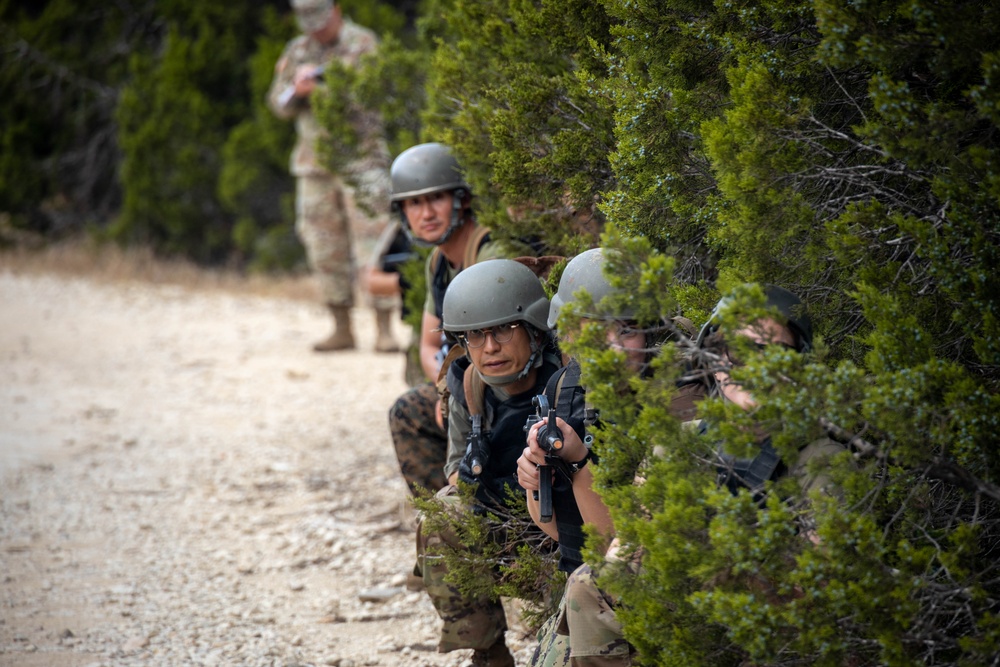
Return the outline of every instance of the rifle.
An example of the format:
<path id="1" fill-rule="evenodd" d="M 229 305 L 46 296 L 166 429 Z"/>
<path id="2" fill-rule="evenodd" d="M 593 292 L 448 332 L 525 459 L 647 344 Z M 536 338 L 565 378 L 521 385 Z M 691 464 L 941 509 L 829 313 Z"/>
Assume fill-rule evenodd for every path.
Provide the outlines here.
<path id="1" fill-rule="evenodd" d="M 473 476 L 478 477 L 482 472 L 488 459 L 488 452 L 483 446 L 482 437 L 481 414 L 473 414 L 471 417 L 471 432 L 468 439 L 468 445 L 470 460 L 470 468 Z"/>
<path id="2" fill-rule="evenodd" d="M 544 523 L 551 522 L 553 513 L 552 502 L 552 475 L 550 467 L 563 474 L 566 480 L 571 479 L 572 473 L 567 463 L 556 454 L 564 445 L 563 434 L 556 424 L 556 410 L 550 407 L 548 399 L 543 393 L 532 398 L 532 402 L 537 412 L 527 418 L 524 428 L 525 433 L 536 423 L 545 418 L 546 422 L 538 429 L 537 442 L 545 452 L 545 464 L 538 467 L 539 479 L 539 489 L 533 492 L 533 498 L 539 502 L 540 521 Z"/>
<path id="3" fill-rule="evenodd" d="M 418 257 L 417 253 L 413 252 L 398 252 L 384 255 L 382 258 L 383 270 L 390 272 L 397 272 L 402 265 L 407 262 Z"/>
<path id="4" fill-rule="evenodd" d="M 278 98 L 279 107 L 286 107 L 295 95 L 295 88 L 294 84 L 286 87 L 281 93 Z M 320 79 L 325 71 L 325 65 L 319 65 L 314 71 L 311 76 L 312 79 Z"/>

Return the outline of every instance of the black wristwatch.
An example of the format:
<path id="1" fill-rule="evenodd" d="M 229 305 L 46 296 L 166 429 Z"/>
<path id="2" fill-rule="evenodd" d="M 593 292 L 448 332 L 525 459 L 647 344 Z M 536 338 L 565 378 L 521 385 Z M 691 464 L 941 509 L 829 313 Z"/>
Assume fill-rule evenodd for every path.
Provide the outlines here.
<path id="1" fill-rule="evenodd" d="M 574 474 L 578 472 L 587 465 L 587 464 L 592 458 L 596 463 L 597 457 L 593 450 L 588 448 L 587 453 L 583 459 L 577 462 L 572 462 L 567 464 L 571 473 Z"/>

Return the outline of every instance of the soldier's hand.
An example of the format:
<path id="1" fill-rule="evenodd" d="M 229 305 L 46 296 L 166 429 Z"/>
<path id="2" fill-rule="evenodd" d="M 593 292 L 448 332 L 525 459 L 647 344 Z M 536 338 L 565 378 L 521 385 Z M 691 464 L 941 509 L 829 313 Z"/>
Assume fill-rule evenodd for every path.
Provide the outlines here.
<path id="1" fill-rule="evenodd" d="M 435 419 L 438 427 L 444 430 L 444 422 L 442 408 L 442 402 L 440 398 L 436 402 L 434 411 L 435 415 Z"/>
<path id="2" fill-rule="evenodd" d="M 317 80 L 315 74 L 318 66 L 309 64 L 298 65 L 293 80 L 296 97 L 308 97 L 317 86 Z"/>
<path id="3" fill-rule="evenodd" d="M 567 462 L 575 462 L 582 460 L 587 454 L 587 449 L 577 433 L 567 422 L 560 417 L 556 417 L 556 424 L 563 435 L 563 447 L 555 454 Z M 546 423 L 548 418 L 544 417 L 530 428 L 527 434 L 527 443 L 533 454 L 533 458 L 540 462 L 544 462 L 545 451 L 539 445 L 537 439 L 538 430 Z"/>
<path id="4" fill-rule="evenodd" d="M 361 284 L 364 291 L 373 296 L 381 296 L 392 297 L 400 294 L 401 292 L 398 273 L 383 271 L 373 266 L 366 266 L 360 271 Z"/>
<path id="5" fill-rule="evenodd" d="M 538 465 L 533 459 L 533 454 L 530 447 L 526 447 L 517 462 L 517 480 L 519 485 L 527 491 L 534 491 L 539 489 L 539 482 Z"/>

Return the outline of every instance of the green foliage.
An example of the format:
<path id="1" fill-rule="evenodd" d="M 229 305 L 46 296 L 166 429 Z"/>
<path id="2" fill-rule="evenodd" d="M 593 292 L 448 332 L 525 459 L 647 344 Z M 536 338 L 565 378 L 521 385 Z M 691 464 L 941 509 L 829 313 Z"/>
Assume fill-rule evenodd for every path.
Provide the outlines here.
<path id="1" fill-rule="evenodd" d="M 401 279 L 406 282 L 407 287 L 403 296 L 406 313 L 405 321 L 416 331 L 420 331 L 427 291 L 425 280 L 425 266 L 427 257 L 431 254 L 431 249 L 414 246 L 413 251 L 417 257 L 404 263 L 401 268 Z"/>
<path id="2" fill-rule="evenodd" d="M 620 600 L 626 635 L 647 664 L 989 665 L 1000 651 L 1000 450 L 995 445 L 1000 409 L 1000 51 L 1000 11 L 985 2 L 786 0 L 716 2 L 603 0 L 424 0 L 413 33 L 397 34 L 399 16 L 359 0 L 343 4 L 349 15 L 384 32 L 382 49 L 357 72 L 330 71 L 327 85 L 340 94 L 323 110 L 333 152 L 346 157 L 358 143 L 339 122 L 356 107 L 380 112 L 393 155 L 421 140 L 452 144 L 474 189 L 478 215 L 502 239 L 536 237 L 546 253 L 571 255 L 597 243 L 621 249 L 608 277 L 625 295 L 605 307 L 636 307 L 651 332 L 682 314 L 701 325 L 722 293 L 735 296 L 718 321 L 724 332 L 763 315 L 760 283 L 781 284 L 804 298 L 818 338 L 810 357 L 732 343 L 744 365 L 732 373 L 757 401 L 751 412 L 714 398 L 700 405 L 710 432 L 682 425 L 671 411 L 679 379 L 710 375 L 719 361 L 677 332 L 652 363 L 652 378 L 635 377 L 598 323 L 585 324 L 567 348 L 579 360 L 603 421 L 595 434 L 601 463 L 593 468 L 627 555 L 642 553 L 642 568 L 608 564 L 601 579 Z M 162 48 L 132 48 L 129 63 L 101 69 L 69 34 L 75 9 L 60 1 L 31 16 L 0 3 L 8 51 L 29 55 L 0 65 L 4 88 L 0 204 L 25 220 L 95 187 L 75 189 L 49 155 L 81 156 L 90 129 L 111 115 L 104 87 L 119 90 L 124 207 L 114 234 L 209 259 L 231 254 L 269 266 L 288 236 L 290 184 L 280 171 L 291 144 L 290 130 L 261 111 L 262 90 L 291 21 L 237 6 L 201 6 L 166 2 L 144 26 L 164 25 Z M 718 490 L 717 454 L 752 454 L 755 430 L 767 431 L 784 461 L 794 461 L 801 446 L 831 435 L 847 445 L 846 453 L 810 467 L 833 483 L 835 495 L 803 491 L 790 477 L 770 484 L 761 498 Z M 504 563 L 497 595 L 530 588 L 539 564 L 526 552 Z M 71 101 L 48 112 L 23 82 L 75 81 Z M 100 47 L 113 43 L 117 14 L 86 13 Z M 414 323 L 422 309 L 422 261 L 408 265 Z M 461 527 L 469 544 L 482 544 L 492 528 L 470 520 Z M 487 552 L 482 574 L 513 555 Z M 566 308 L 559 329 L 578 329 L 579 317 Z M 45 51 L 18 51 L 19 39 Z"/>
<path id="3" fill-rule="evenodd" d="M 601 226 L 594 196 L 604 188 L 610 175 L 606 157 L 613 144 L 607 99 L 595 94 L 588 68 L 598 65 L 591 53 L 590 39 L 607 39 L 608 20 L 598 4 L 581 2 L 491 0 L 477 3 L 440 3 L 434 8 L 441 20 L 442 32 L 433 54 L 427 86 L 428 100 L 423 116 L 422 139 L 443 141 L 454 148 L 476 195 L 481 221 L 509 238 L 540 237 L 550 254 L 579 252 L 581 231 L 596 239 L 592 226 Z M 544 50 L 537 47 L 542 41 L 549 45 Z"/>
<path id="4" fill-rule="evenodd" d="M 624 599 L 626 630 L 648 664 L 710 664 L 747 659 L 755 664 L 973 664 L 999 649 L 993 632 L 997 539 L 998 461 L 990 435 L 996 432 L 995 271 L 997 200 L 988 156 L 995 151 L 996 125 L 978 102 L 996 93 L 980 67 L 991 60 L 979 50 L 998 30 L 996 13 L 968 3 L 954 13 L 921 3 L 874 6 L 835 2 L 817 3 L 816 18 L 800 3 L 735 3 L 722 10 L 676 2 L 653 8 L 609 2 L 623 35 L 642 36 L 607 52 L 623 82 L 652 81 L 690 120 L 691 140 L 680 150 L 657 150 L 651 174 L 684 173 L 671 201 L 676 210 L 690 191 L 702 194 L 700 210 L 685 222 L 667 221 L 654 238 L 686 233 L 682 226 L 698 222 L 711 259 L 720 292 L 754 280 L 788 286 L 805 298 L 822 339 L 808 364 L 791 352 L 737 350 L 747 364 L 732 377 L 752 389 L 759 406 L 750 413 L 713 399 L 701 411 L 715 426 L 707 444 L 661 419 L 670 397 L 639 395 L 631 408 L 607 392 L 594 392 L 594 403 L 615 415 L 604 478 L 619 535 L 644 551 L 642 572 L 606 579 Z M 762 507 L 748 495 L 715 491 L 712 476 L 713 447 L 741 456 L 752 452 L 751 428 L 765 429 L 787 461 L 831 424 L 842 438 L 864 429 L 864 441 L 853 441 L 862 466 L 847 456 L 830 461 L 827 472 L 842 491 L 842 499 L 806 497 L 790 482 L 776 485 Z M 639 184 L 627 165 L 639 163 L 654 134 L 641 115 L 627 105 L 619 110 L 619 152 L 637 157 L 614 162 L 624 183 Z M 657 201 L 641 184 L 611 198 L 608 218 L 626 231 L 640 218 L 631 201 Z M 688 306 L 703 304 L 712 284 L 699 285 L 683 263 L 707 249 L 677 256 L 678 300 Z M 759 293 L 737 289 L 739 305 L 720 319 L 724 330 L 759 315 Z M 621 376 L 593 350 L 592 383 L 614 386 Z M 715 645 L 691 647 L 682 640 L 700 626 L 717 629 Z M 621 480 L 637 460 L 647 483 L 633 490 Z M 646 122 L 667 133 L 675 117 L 661 112 Z M 955 613 L 947 627 L 932 611 L 944 605 Z M 951 590 L 970 591 L 955 608 L 945 602 Z M 814 520 L 820 548 L 801 537 Z M 646 418 L 658 429 L 639 431 Z M 600 336 L 585 344 L 602 349 Z M 710 170 L 692 167 L 707 158 Z"/>
<path id="5" fill-rule="evenodd" d="M 504 507 L 484 507 L 475 497 L 473 487 L 459 482 L 459 494 L 450 502 L 425 494 L 414 497 L 414 503 L 421 516 L 423 535 L 438 534 L 452 536 L 428 554 L 442 559 L 446 568 L 445 580 L 469 597 L 489 597 L 495 600 L 502 596 L 517 598 L 527 603 L 527 622 L 539 624 L 554 611 L 561 595 L 565 577 L 556 570 L 558 556 L 554 542 L 535 526 L 528 513 L 523 494 L 512 493 Z"/>
<path id="6" fill-rule="evenodd" d="M 127 242 L 142 241 L 171 253 L 192 249 L 199 260 L 206 261 L 220 251 L 226 237 L 226 222 L 214 198 L 215 174 L 219 171 L 218 152 L 223 142 L 221 108 L 212 109 L 212 101 L 197 87 L 197 77 L 205 63 L 198 60 L 210 57 L 209 46 L 215 42 L 214 28 L 202 23 L 200 38 L 185 37 L 178 26 L 169 30 L 163 61 L 159 63 L 144 55 L 133 55 L 130 67 L 134 82 L 123 91 L 117 114 L 120 127 L 120 144 L 126 156 L 122 163 L 121 176 L 125 191 L 122 214 L 110 231 L 113 238 Z"/>
<path id="7" fill-rule="evenodd" d="M 30 8 L 23 3 L 0 2 L 0 142 L 0 211 L 10 214 L 15 225 L 58 236 L 102 220 L 117 208 L 121 198 L 115 182 L 117 151 L 113 122 L 117 93 L 127 74 L 121 54 L 137 48 L 151 27 L 147 16 L 131 8 L 99 2 L 58 0 Z"/>
<path id="8" fill-rule="evenodd" d="M 250 269 L 261 271 L 279 271 L 304 264 L 304 254 L 293 230 L 294 212 L 294 182 L 288 171 L 289 148 L 295 139 L 293 125 L 275 117 L 265 105 L 265 96 L 272 78 L 274 67 L 290 35 L 289 25 L 273 10 L 265 8 L 262 17 L 264 33 L 256 39 L 256 48 L 248 63 L 250 76 L 251 114 L 233 127 L 223 145 L 217 193 L 226 212 L 236 217 L 231 236 L 233 251 L 245 258 Z"/>

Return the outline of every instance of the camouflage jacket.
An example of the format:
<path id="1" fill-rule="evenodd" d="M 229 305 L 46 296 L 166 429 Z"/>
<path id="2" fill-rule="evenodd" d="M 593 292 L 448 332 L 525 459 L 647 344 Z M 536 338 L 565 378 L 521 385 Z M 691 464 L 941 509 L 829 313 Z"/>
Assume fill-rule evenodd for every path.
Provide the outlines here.
<path id="1" fill-rule="evenodd" d="M 286 101 L 281 98 L 283 94 L 293 83 L 294 75 L 298 67 L 305 64 L 322 65 L 337 59 L 350 68 L 357 67 L 362 57 L 377 50 L 378 39 L 374 32 L 344 18 L 339 40 L 331 44 L 323 44 L 303 34 L 289 42 L 275 67 L 275 72 L 267 97 L 268 106 L 277 117 L 295 120 L 298 139 L 291 156 L 290 171 L 295 177 L 327 173 L 318 160 L 315 147 L 317 141 L 323 137 L 324 131 L 312 112 L 308 98 L 291 98 Z M 354 119 L 363 144 L 381 141 L 380 123 L 374 114 L 358 111 Z"/>

